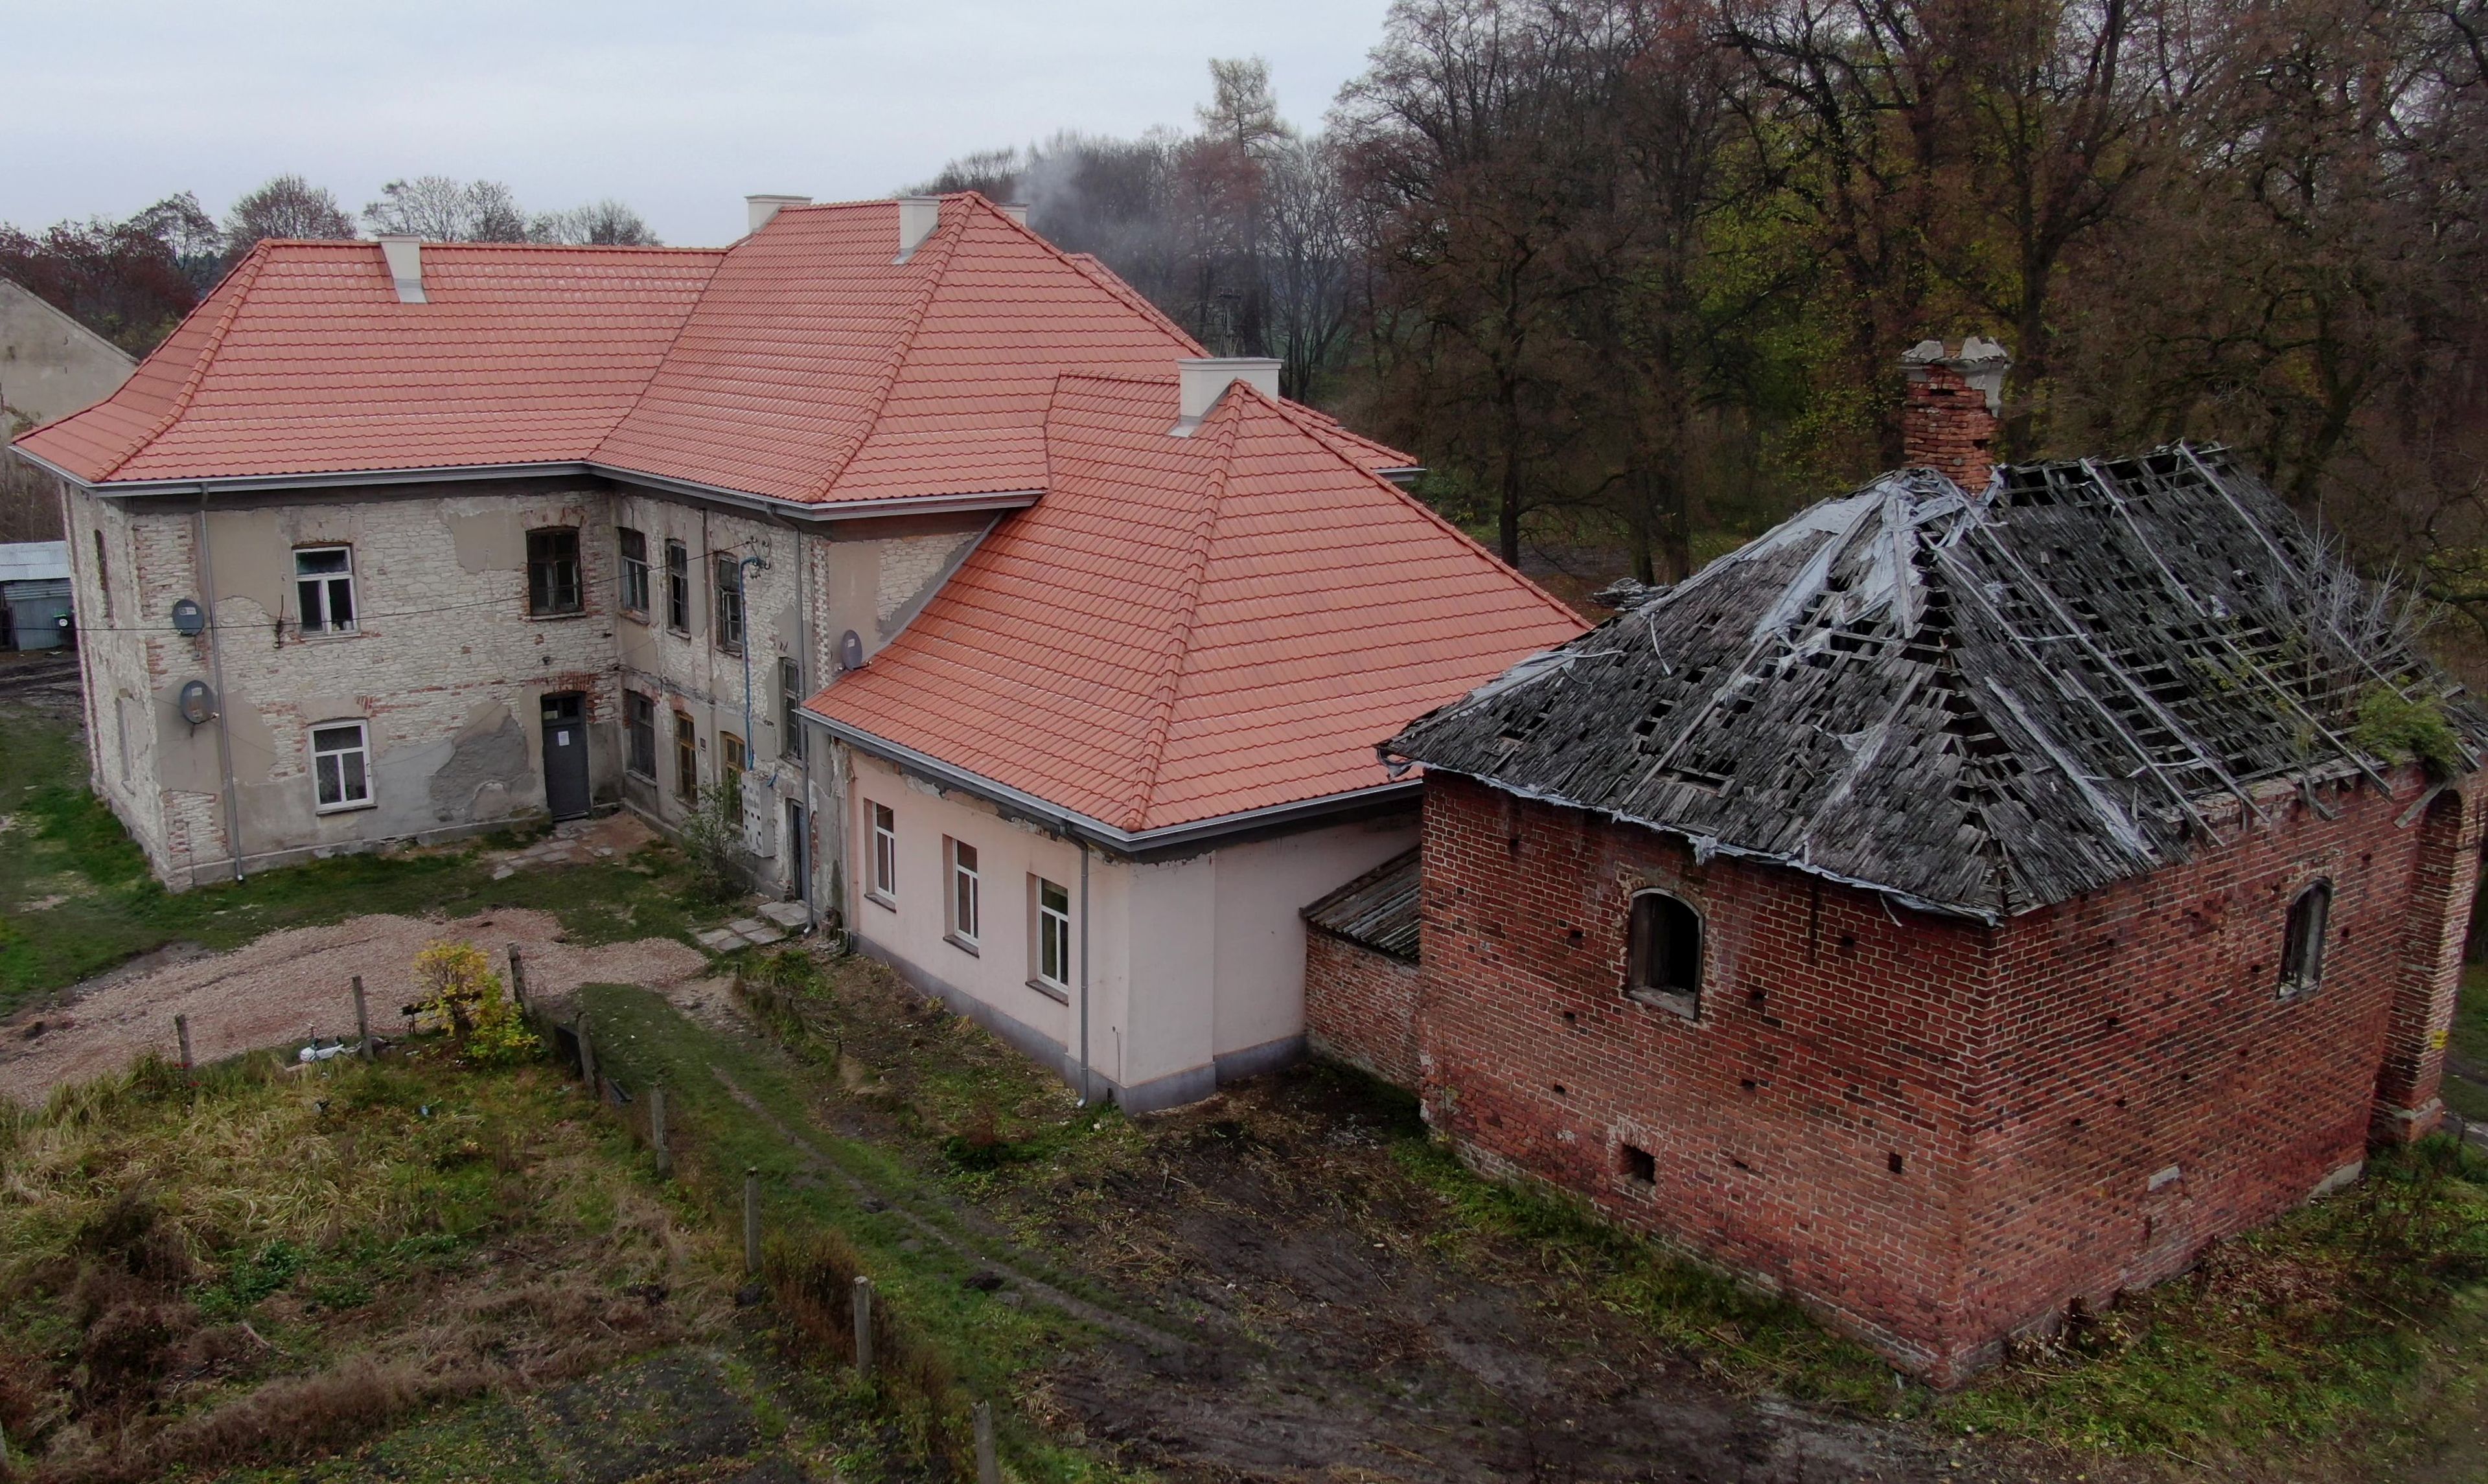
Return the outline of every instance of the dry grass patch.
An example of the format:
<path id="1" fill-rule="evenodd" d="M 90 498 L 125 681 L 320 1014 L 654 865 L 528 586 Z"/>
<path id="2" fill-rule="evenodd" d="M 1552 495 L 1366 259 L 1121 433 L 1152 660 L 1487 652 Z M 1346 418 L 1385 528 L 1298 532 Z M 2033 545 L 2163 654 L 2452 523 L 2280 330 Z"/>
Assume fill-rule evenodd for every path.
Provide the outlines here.
<path id="1" fill-rule="evenodd" d="M 443 1059 L 370 1067 L 343 1060 L 304 1071 L 260 1056 L 207 1071 L 195 1087 L 163 1062 L 59 1091 L 42 1111 L 0 1115 L 0 1428 L 37 1479 L 145 1478 L 178 1466 L 214 1467 L 314 1454 L 358 1442 L 393 1419 L 435 1402 L 569 1379 L 717 1324 L 725 1307 L 706 1241 L 648 1184 L 617 1131 L 592 1121 L 582 1094 L 546 1068 L 478 1071 Z"/>

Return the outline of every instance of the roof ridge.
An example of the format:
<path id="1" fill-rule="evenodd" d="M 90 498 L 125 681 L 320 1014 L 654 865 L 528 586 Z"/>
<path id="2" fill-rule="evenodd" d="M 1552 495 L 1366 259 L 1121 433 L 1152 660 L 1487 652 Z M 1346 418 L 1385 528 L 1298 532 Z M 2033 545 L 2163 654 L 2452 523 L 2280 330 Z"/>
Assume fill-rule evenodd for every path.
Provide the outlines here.
<path id="1" fill-rule="evenodd" d="M 99 475 L 96 483 L 107 481 L 183 417 L 237 317 L 269 255 L 261 245 L 254 245 L 248 256 L 211 291 L 210 297 L 233 285 L 233 291 L 214 325 L 162 416 Z"/>
<path id="2" fill-rule="evenodd" d="M 1129 309 L 1141 314 L 1158 326 L 1191 347 L 1201 357 L 1208 354 L 1206 348 L 1144 294 L 1125 281 L 1093 253 L 1069 252 L 1036 236 L 1032 229 L 1023 229 L 1042 243 L 1066 265 Z"/>
<path id="3" fill-rule="evenodd" d="M 948 269 L 957 244 L 965 233 L 967 219 L 963 214 L 954 222 L 939 223 L 930 239 L 919 249 L 938 253 L 912 303 L 905 327 L 885 355 L 873 400 L 847 447 L 834 459 L 827 474 L 812 485 L 815 498 L 825 497 L 833 490 L 878 426 L 892 390 Z"/>
<path id="4" fill-rule="evenodd" d="M 1190 643 L 1233 457 L 1236 428 L 1242 413 L 1227 406 L 1212 414 L 1210 424 L 1193 434 L 1197 438 L 1209 432 L 1217 440 L 1210 476 L 1185 562 L 1175 620 L 1171 624 L 1163 673 L 1152 700 L 1132 803 L 1125 816 L 1122 827 L 1136 830 L 1144 827 L 1163 765 L 1166 744 L 1190 652 Z"/>

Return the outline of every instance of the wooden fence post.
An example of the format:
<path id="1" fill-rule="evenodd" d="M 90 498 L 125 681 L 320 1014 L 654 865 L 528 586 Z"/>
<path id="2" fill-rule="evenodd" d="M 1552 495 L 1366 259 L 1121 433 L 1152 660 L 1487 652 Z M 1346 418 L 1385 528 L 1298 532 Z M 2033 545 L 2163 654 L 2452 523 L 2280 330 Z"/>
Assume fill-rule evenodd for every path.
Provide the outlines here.
<path id="1" fill-rule="evenodd" d="M 580 1076 L 590 1094 L 592 1105 L 602 1102 L 591 1041 L 588 1020 L 582 1007 L 577 1014 L 573 1025 L 578 1046 Z"/>
<path id="2" fill-rule="evenodd" d="M 656 1174 L 661 1179 L 670 1178 L 672 1163 L 666 1136 L 666 1106 L 664 1090 L 661 1084 L 651 1087 L 649 1110 L 652 1148 L 654 1153 Z"/>
<path id="3" fill-rule="evenodd" d="M 1000 1473 L 996 1450 L 991 1403 L 980 1399 L 973 1407 L 975 1448 L 978 1484 L 1000 1484 Z"/>
<path id="4" fill-rule="evenodd" d="M 852 1325 L 854 1332 L 857 1376 L 859 1381 L 869 1381 L 873 1367 L 872 1319 L 873 1286 L 870 1277 L 859 1274 L 854 1283 Z"/>
<path id="5" fill-rule="evenodd" d="M 520 945 L 512 941 L 507 947 L 513 1000 L 519 1010 L 523 1014 L 527 1004 L 525 977 Z"/>
<path id="6" fill-rule="evenodd" d="M 762 1268 L 762 1237 L 759 1172 L 755 1166 L 747 1166 L 745 1182 L 744 1218 L 745 1255 L 747 1275 L 756 1277 Z"/>
<path id="7" fill-rule="evenodd" d="M 186 1077 L 192 1073 L 194 1065 L 190 1036 L 185 1015 L 176 1014 L 175 1019 L 181 1065 Z"/>
<path id="8" fill-rule="evenodd" d="M 365 1061 L 372 1060 L 375 1054 L 369 1027 L 365 991 L 361 975 L 353 975 L 352 981 L 353 996 L 358 1039 L 358 1053 Z"/>

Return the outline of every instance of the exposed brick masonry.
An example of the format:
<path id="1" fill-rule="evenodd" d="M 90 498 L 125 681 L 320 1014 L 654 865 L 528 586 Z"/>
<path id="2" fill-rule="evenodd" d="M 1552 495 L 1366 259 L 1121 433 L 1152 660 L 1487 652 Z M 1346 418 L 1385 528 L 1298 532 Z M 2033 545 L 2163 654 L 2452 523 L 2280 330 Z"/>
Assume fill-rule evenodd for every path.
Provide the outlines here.
<path id="1" fill-rule="evenodd" d="M 1946 1382 L 1997 1355 L 2002 1338 L 2184 1269 L 2203 1244 L 2268 1219 L 2361 1160 L 2372 1119 L 2408 1136 L 2431 1124 L 2465 902 L 2475 875 L 2480 811 L 2453 791 L 2420 815 L 2421 780 L 2409 769 L 2390 797 L 2356 781 L 2319 789 L 2330 821 L 2279 790 L 2264 802 L 2277 827 L 2231 828 L 2196 860 L 1993 927 L 1917 913 L 1791 870 L 1722 857 L 1699 864 L 1681 841 L 1434 772 L 1427 782 L 1424 967 L 1414 1025 L 1420 1086 L 1433 1126 L 1484 1169 L 1552 1180 L 1630 1224 L 1678 1240 L 1785 1289 L 1907 1364 Z M 1645 884 L 1677 893 L 1705 916 L 1705 988 L 1698 1021 L 1622 995 L 1628 896 Z M 1406 1054 L 1371 968 L 1324 946 L 1309 970 L 1309 1018 L 1349 1056 L 1387 1075 Z M 2277 964 L 2288 902 L 2319 876 L 2334 888 L 2326 970 L 2315 994 L 2281 996 Z M 1633 1179 L 1624 1146 L 1648 1152 L 1654 1181 Z"/>

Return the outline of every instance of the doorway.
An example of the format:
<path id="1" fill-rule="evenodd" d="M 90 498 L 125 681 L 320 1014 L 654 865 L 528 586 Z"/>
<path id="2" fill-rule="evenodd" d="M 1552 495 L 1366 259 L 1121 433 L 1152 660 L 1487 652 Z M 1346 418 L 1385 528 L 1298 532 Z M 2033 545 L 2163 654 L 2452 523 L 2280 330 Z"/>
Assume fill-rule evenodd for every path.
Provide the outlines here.
<path id="1" fill-rule="evenodd" d="M 805 809 L 800 802 L 790 799 L 785 802 L 785 847 L 784 857 L 788 883 L 795 888 L 795 899 L 808 904 L 811 896 L 808 863 L 808 845 Z"/>
<path id="2" fill-rule="evenodd" d="M 583 717 L 584 698 L 581 692 L 548 693 L 542 700 L 543 747 L 547 804 L 551 818 L 556 822 L 584 817 L 590 812 L 590 778 Z"/>

